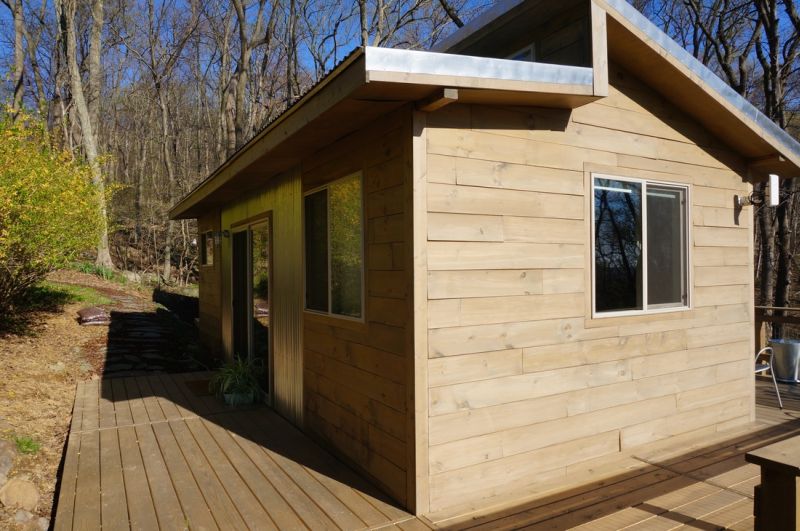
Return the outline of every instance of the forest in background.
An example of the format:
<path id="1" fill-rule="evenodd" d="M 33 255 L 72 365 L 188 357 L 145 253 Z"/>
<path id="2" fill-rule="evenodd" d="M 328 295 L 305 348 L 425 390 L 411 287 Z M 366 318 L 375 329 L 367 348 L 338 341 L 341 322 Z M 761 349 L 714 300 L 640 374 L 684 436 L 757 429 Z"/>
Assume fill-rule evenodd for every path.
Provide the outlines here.
<path id="1" fill-rule="evenodd" d="M 0 0 L 0 96 L 14 111 L 23 107 L 45 119 L 52 143 L 91 166 L 95 182 L 113 191 L 106 212 L 108 237 L 99 243 L 96 258 L 98 266 L 112 267 L 168 283 L 187 283 L 196 275 L 197 253 L 195 227 L 188 221 L 168 222 L 167 210 L 357 46 L 364 45 L 427 49 L 493 3 L 489 0 L 183 0 Z M 766 114 L 795 137 L 799 90 L 800 16 L 793 0 L 631 0 L 632 4 Z M 794 179 L 784 181 L 779 208 L 755 208 L 757 303 L 776 306 L 797 305 L 798 301 L 796 255 L 800 217 L 799 183 Z"/>

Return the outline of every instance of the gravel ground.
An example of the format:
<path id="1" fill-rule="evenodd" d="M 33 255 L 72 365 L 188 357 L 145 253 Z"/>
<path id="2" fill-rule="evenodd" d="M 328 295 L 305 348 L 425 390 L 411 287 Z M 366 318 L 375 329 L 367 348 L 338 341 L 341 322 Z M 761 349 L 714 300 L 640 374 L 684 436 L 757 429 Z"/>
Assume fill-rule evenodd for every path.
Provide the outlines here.
<path id="1" fill-rule="evenodd" d="M 142 363 L 130 363 L 137 370 L 178 370 L 184 367 L 194 368 L 189 357 L 197 354 L 192 328 L 151 302 L 152 293 L 125 287 L 88 274 L 65 271 L 51 275 L 51 281 L 92 287 L 114 302 L 105 306 L 118 319 L 109 326 L 79 326 L 75 313 L 87 303 L 67 304 L 52 310 L 31 315 L 29 329 L 22 334 L 0 333 L 0 439 L 30 438 L 41 447 L 36 452 L 17 456 L 9 476 L 32 480 L 39 489 L 41 500 L 35 512 L 36 516 L 51 517 L 57 475 L 70 422 L 76 382 L 101 377 L 111 369 L 112 348 L 126 356 L 125 343 L 130 328 L 141 335 L 141 327 L 148 328 L 151 324 L 161 331 L 152 338 L 159 348 L 164 348 L 175 357 L 174 366 L 159 360 L 160 365 L 152 368 Z M 0 529 L 23 529 L 15 520 L 16 509 L 0 507 Z"/>

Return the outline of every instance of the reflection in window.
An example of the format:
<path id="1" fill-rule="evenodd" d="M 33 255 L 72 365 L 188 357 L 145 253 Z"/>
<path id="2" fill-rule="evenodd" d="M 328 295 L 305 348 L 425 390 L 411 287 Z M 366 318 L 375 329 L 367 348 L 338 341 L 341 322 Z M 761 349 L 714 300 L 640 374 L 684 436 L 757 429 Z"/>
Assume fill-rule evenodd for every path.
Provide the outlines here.
<path id="1" fill-rule="evenodd" d="M 639 310 L 643 308 L 643 266 L 641 258 L 642 197 L 641 184 L 603 179 L 596 179 L 594 188 L 596 309 L 600 312 L 611 311 Z"/>
<path id="2" fill-rule="evenodd" d="M 686 188 L 652 183 L 604 178 L 595 178 L 593 184 L 595 312 L 621 312 L 684 306 L 688 305 L 686 207 Z"/>
<path id="3" fill-rule="evenodd" d="M 328 312 L 328 239 L 327 202 L 328 192 L 326 188 L 305 197 L 305 271 L 306 293 L 306 309 L 324 312 Z"/>
<path id="4" fill-rule="evenodd" d="M 361 317 L 362 284 L 361 272 L 362 256 L 362 214 L 361 179 L 359 175 L 354 175 L 333 183 L 330 187 L 330 251 L 331 313 L 353 317 Z"/>
<path id="5" fill-rule="evenodd" d="M 201 240 L 201 265 L 213 266 L 214 262 L 214 241 L 213 232 L 210 231 L 203 233 Z"/>
<path id="6" fill-rule="evenodd" d="M 306 309 L 355 318 L 362 318 L 363 280 L 363 250 L 362 181 L 359 173 L 333 182 L 325 188 L 307 195 L 305 200 L 306 296 Z"/>

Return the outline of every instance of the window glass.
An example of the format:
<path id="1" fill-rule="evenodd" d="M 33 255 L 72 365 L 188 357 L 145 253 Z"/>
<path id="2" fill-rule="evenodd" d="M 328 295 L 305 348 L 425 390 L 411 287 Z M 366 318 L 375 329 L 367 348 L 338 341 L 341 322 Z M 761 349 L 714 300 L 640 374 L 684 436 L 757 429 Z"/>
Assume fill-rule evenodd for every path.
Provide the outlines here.
<path id="1" fill-rule="evenodd" d="M 358 174 L 335 182 L 329 186 L 330 218 L 330 259 L 331 313 L 353 317 L 361 318 L 362 292 L 362 201 L 361 180 Z"/>
<path id="2" fill-rule="evenodd" d="M 327 197 L 329 192 L 325 189 L 309 195 L 305 197 L 305 262 L 306 308 L 312 310 L 328 312 L 328 224 Z"/>
<path id="3" fill-rule="evenodd" d="M 643 310 L 642 214 L 642 187 L 640 183 L 595 178 L 594 187 L 595 259 L 595 303 L 597 312 Z"/>
<path id="4" fill-rule="evenodd" d="M 626 181 L 599 176 L 593 182 L 595 312 L 626 312 L 688 306 L 688 223 L 686 203 L 687 188 L 642 181 Z"/>
<path id="5" fill-rule="evenodd" d="M 201 239 L 201 265 L 213 265 L 214 261 L 214 240 L 213 233 L 209 231 L 204 233 Z"/>
<path id="6" fill-rule="evenodd" d="M 507 57 L 511 60 L 521 61 L 534 62 L 534 45 L 531 44 Z"/>
<path id="7" fill-rule="evenodd" d="M 686 304 L 685 272 L 686 268 L 686 230 L 684 216 L 685 190 L 677 188 L 651 184 L 647 186 L 648 236 L 647 262 L 648 272 L 648 306 L 680 306 Z"/>
<path id="8" fill-rule="evenodd" d="M 347 317 L 359 318 L 363 317 L 363 231 L 362 180 L 359 173 L 333 182 L 323 189 L 305 196 L 306 299 L 306 309 Z"/>

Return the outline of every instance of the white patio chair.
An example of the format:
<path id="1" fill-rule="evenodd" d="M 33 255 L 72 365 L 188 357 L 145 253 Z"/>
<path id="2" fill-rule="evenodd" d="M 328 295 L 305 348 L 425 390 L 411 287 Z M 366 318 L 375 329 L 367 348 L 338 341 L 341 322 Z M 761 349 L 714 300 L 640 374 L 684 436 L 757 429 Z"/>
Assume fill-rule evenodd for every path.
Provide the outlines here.
<path id="1" fill-rule="evenodd" d="M 773 365 L 773 357 L 774 355 L 772 347 L 765 347 L 756 354 L 755 361 L 755 374 L 762 374 L 769 370 L 770 372 L 776 393 L 780 409 L 783 409 L 782 399 L 781 398 L 780 393 L 774 373 L 772 369 Z M 769 352 L 769 361 L 759 361 L 759 357 L 768 352 Z"/>

